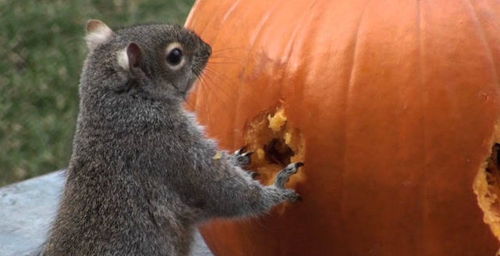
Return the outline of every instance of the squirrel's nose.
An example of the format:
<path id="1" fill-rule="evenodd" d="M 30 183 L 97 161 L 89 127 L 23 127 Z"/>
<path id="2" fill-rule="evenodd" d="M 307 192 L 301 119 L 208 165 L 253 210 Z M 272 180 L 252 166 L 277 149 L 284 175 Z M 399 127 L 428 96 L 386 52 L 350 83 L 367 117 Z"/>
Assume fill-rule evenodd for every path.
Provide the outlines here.
<path id="1" fill-rule="evenodd" d="M 211 56 L 212 52 L 212 49 L 210 45 L 206 43 L 205 43 L 207 51 L 207 55 L 210 56 Z"/>

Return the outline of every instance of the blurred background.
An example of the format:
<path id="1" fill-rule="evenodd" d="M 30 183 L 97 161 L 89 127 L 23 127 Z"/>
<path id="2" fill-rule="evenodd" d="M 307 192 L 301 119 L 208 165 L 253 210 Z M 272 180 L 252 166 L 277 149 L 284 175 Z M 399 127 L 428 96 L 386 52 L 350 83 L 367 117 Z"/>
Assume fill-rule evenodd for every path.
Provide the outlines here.
<path id="1" fill-rule="evenodd" d="M 84 40 L 84 26 L 88 18 L 100 19 L 113 28 L 138 23 L 149 23 L 154 22 L 182 24 L 195 0 L 153 0 L 147 1 L 131 0 L 0 0 L 0 186 L 18 181 L 66 167 L 71 153 L 72 140 L 78 108 L 78 86 L 79 76 L 86 51 Z"/>

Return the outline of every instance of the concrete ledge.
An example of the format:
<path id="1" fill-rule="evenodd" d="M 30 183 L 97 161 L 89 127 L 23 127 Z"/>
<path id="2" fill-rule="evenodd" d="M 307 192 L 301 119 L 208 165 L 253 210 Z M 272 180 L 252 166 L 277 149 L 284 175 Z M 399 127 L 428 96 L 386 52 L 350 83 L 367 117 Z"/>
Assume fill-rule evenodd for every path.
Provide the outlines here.
<path id="1" fill-rule="evenodd" d="M 65 180 L 65 174 L 62 170 L 22 182 L 0 188 L 0 255 L 5 256 L 23 256 L 27 255 L 38 247 L 45 240 L 46 232 L 50 226 L 56 212 L 59 199 L 62 192 Z M 193 246 L 192 256 L 214 256 L 207 247 L 198 232 L 195 237 L 195 242 Z"/>

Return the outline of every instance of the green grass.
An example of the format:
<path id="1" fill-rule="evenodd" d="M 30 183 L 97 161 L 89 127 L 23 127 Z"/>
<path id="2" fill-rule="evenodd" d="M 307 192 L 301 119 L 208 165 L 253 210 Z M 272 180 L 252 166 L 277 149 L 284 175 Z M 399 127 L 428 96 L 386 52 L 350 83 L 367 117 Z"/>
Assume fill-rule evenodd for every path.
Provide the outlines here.
<path id="1" fill-rule="evenodd" d="M 0 0 L 0 186 L 66 167 L 70 156 L 72 139 L 78 108 L 78 80 L 86 50 L 83 39 L 86 20 L 90 18 L 96 18 L 104 21 L 113 28 L 136 23 L 161 22 L 182 24 L 194 0 L 155 0 L 151 1 L 125 0 L 103 1 L 93 0 Z"/>

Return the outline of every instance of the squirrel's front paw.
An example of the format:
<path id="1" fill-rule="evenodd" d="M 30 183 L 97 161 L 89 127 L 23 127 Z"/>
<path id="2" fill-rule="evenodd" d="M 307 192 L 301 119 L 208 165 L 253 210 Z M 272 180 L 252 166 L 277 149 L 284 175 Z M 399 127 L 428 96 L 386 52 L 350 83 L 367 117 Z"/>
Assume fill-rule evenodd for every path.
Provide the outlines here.
<path id="1" fill-rule="evenodd" d="M 244 168 L 251 164 L 251 156 L 254 152 L 247 151 L 246 152 L 247 148 L 246 146 L 234 152 L 232 156 L 233 162 L 236 166 L 243 168 L 252 179 L 254 179 L 260 175 L 256 172 L 250 171 Z"/>
<path id="2" fill-rule="evenodd" d="M 234 152 L 233 156 L 234 164 L 238 166 L 243 168 L 251 164 L 251 154 L 252 156 L 253 152 L 247 152 L 247 148 L 246 146 Z"/>
<path id="3" fill-rule="evenodd" d="M 300 195 L 294 191 L 295 190 L 285 188 L 285 185 L 288 181 L 291 175 L 296 174 L 298 170 L 301 166 L 305 165 L 301 162 L 295 162 L 297 163 L 292 163 L 287 166 L 279 172 L 276 179 L 275 186 L 276 187 L 284 192 L 282 195 L 283 195 L 283 199 L 290 202 L 294 202 L 301 201 L 302 199 Z"/>
<path id="4" fill-rule="evenodd" d="M 287 166 L 278 173 L 275 184 L 276 187 L 283 189 L 285 188 L 285 185 L 288 181 L 291 175 L 296 174 L 298 170 L 301 166 L 305 165 L 301 162 L 295 162 L 297 163 L 292 163 Z"/>

